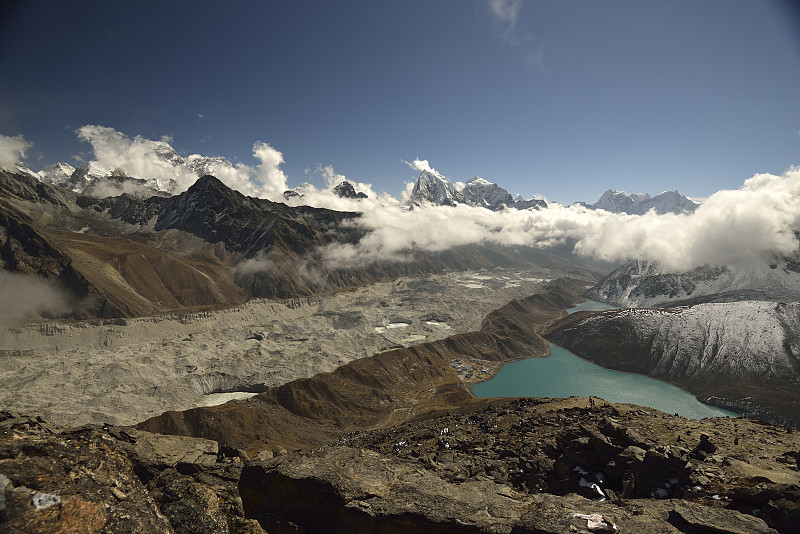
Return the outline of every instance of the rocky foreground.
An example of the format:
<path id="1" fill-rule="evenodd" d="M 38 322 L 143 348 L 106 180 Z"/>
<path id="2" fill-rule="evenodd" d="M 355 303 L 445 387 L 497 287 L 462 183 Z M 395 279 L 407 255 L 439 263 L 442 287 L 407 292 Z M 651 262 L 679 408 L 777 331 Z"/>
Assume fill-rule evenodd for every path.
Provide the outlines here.
<path id="1" fill-rule="evenodd" d="M 312 450 L 288 452 L 280 446 L 264 449 L 254 458 L 207 439 L 153 434 L 129 428 L 92 426 L 70 429 L 57 429 L 38 419 L 0 412 L 0 530 L 7 532 L 133 532 L 196 533 L 367 532 L 562 533 L 566 532 L 737 533 L 796 532 L 800 514 L 800 434 L 790 429 L 741 419 L 692 420 L 630 405 L 614 405 L 581 397 L 559 400 L 523 399 L 494 401 L 481 410 L 413 420 L 393 428 L 349 433 L 331 444 Z"/>
<path id="2" fill-rule="evenodd" d="M 547 285 L 539 294 L 511 302 L 487 315 L 478 330 L 355 360 L 331 372 L 290 382 L 246 401 L 164 414 L 133 427 L 98 425 L 64 429 L 39 418 L 0 411 L 0 532 L 105 532 L 224 533 L 345 532 L 560 533 L 565 532 L 730 533 L 795 533 L 800 522 L 800 434 L 791 428 L 744 419 L 693 420 L 636 406 L 609 404 L 597 399 L 475 399 L 449 364 L 454 355 L 482 364 L 497 364 L 529 354 L 546 355 L 547 345 L 539 333 L 577 301 L 582 280 L 558 280 Z"/>

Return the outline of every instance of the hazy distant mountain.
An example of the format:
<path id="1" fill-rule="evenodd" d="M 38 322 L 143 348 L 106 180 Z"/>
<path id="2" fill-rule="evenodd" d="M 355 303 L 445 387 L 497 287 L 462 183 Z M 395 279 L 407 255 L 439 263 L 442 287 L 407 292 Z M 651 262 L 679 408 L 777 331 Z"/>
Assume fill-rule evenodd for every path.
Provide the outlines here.
<path id="1" fill-rule="evenodd" d="M 518 209 L 541 208 L 547 207 L 546 201 L 539 199 L 533 199 L 527 200 L 520 196 L 515 199 L 503 188 L 480 177 L 473 178 L 461 187 L 452 183 L 445 177 L 429 171 L 423 170 L 414 186 L 408 204 L 412 206 L 426 204 L 453 206 L 457 204 L 466 204 L 472 206 L 488 208 L 495 211 L 507 207 L 513 207 Z"/>
<path id="2" fill-rule="evenodd" d="M 683 272 L 673 272 L 664 268 L 656 262 L 632 261 L 621 266 L 600 280 L 587 294 L 590 298 L 625 307 L 669 306 L 707 302 L 725 302 L 742 300 L 800 301 L 800 252 L 791 257 L 776 260 L 770 264 L 764 263 L 720 267 L 702 266 Z"/>
<path id="3" fill-rule="evenodd" d="M 674 190 L 666 191 L 652 198 L 649 194 L 629 194 L 609 189 L 593 204 L 582 202 L 576 203 L 592 209 L 601 209 L 615 213 L 624 213 L 636 215 L 641 215 L 653 209 L 659 214 L 670 213 L 692 213 L 699 205 Z"/>
<path id="4" fill-rule="evenodd" d="M 522 195 L 517 195 L 519 196 L 515 197 L 513 207 L 520 210 L 529 209 L 540 209 L 547 208 L 547 203 L 544 199 L 538 198 L 525 199 Z"/>

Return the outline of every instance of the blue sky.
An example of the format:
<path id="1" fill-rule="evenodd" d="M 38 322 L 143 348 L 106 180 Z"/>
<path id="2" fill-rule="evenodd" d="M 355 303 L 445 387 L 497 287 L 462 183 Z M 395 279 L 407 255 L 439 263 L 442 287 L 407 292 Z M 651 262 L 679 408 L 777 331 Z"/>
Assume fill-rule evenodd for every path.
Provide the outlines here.
<path id="1" fill-rule="evenodd" d="M 509 1 L 491 3 L 486 1 L 314 2 L 299 0 L 280 2 L 49 2 L 32 0 L 5 3 L 0 14 L 0 135 L 21 135 L 33 144 L 26 163 L 33 169 L 78 155 L 91 158 L 91 146 L 78 140 L 75 129 L 88 124 L 103 125 L 132 136 L 159 139 L 166 134 L 181 154 L 221 155 L 253 166 L 252 143 L 263 140 L 283 153 L 290 187 L 307 180 L 323 183 L 313 169 L 331 164 L 337 172 L 396 196 L 417 173 L 403 163 L 420 157 L 454 181 L 479 175 L 527 197 L 538 193 L 558 202 L 595 201 L 606 188 L 655 193 L 674 188 L 690 196 L 704 197 L 719 189 L 736 188 L 757 171 L 779 174 L 800 162 L 800 12 L 795 3 L 751 0 Z"/>

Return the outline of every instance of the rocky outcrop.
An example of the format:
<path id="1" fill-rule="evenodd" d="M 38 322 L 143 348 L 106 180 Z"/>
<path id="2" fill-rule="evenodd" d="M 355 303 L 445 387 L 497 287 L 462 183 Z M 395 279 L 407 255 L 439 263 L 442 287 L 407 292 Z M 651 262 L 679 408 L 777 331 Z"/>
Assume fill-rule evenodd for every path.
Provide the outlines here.
<path id="1" fill-rule="evenodd" d="M 155 435 L 128 428 L 93 426 L 71 429 L 55 428 L 40 419 L 0 411 L 0 531 L 23 533 L 56 532 L 218 533 L 253 534 L 284 532 L 530 532 L 543 533 L 623 531 L 629 532 L 793 533 L 800 518 L 799 434 L 786 428 L 738 419 L 692 420 L 643 408 L 577 397 L 568 399 L 497 399 L 478 410 L 414 418 L 398 426 L 347 433 L 330 445 L 289 453 L 278 445 L 269 445 L 250 461 L 246 453 L 203 439 Z"/>
<path id="2" fill-rule="evenodd" d="M 597 314 L 575 314 L 551 326 L 546 333 L 547 339 L 607 368 L 640 373 L 671 382 L 687 389 L 702 399 L 749 415 L 799 426 L 797 383 L 800 378 L 800 342 L 796 333 L 800 330 L 800 304 L 750 301 L 709 304 L 678 308 L 614 310 Z"/>
<path id="3" fill-rule="evenodd" d="M 266 531 L 349 532 L 521 532 L 554 533 L 591 531 L 761 533 L 792 532 L 800 510 L 793 500 L 799 491 L 800 473 L 779 462 L 799 444 L 797 434 L 756 423 L 736 420 L 695 421 L 650 410 L 580 398 L 561 400 L 524 399 L 497 402 L 477 412 L 416 419 L 388 429 L 350 433 L 333 446 L 248 463 L 243 470 L 238 487 L 247 517 L 257 518 Z M 754 440 L 767 443 L 756 457 L 748 447 Z M 761 489 L 748 490 L 759 479 Z"/>
<path id="4" fill-rule="evenodd" d="M 263 534 L 263 530 L 255 520 L 245 518 L 237 487 L 243 460 L 237 451 L 218 450 L 216 442 L 192 438 L 159 436 L 133 430 L 95 426 L 67 429 L 53 427 L 40 419 L 0 411 L 0 531 L 20 533 L 65 532 L 96 533 L 176 533 Z"/>

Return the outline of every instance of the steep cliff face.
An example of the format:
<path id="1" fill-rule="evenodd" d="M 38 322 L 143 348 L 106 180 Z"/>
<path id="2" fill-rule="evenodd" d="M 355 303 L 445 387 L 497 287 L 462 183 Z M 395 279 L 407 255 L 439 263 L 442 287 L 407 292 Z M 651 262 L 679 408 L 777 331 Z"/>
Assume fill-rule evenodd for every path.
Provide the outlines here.
<path id="1" fill-rule="evenodd" d="M 799 424 L 800 395 L 795 393 L 800 377 L 800 304 L 751 301 L 708 304 L 668 309 L 626 309 L 593 314 L 577 314 L 551 326 L 546 335 L 549 340 L 606 367 L 645 374 L 683 386 L 701 397 L 724 397 L 713 403 L 735 406 L 746 413 Z"/>

